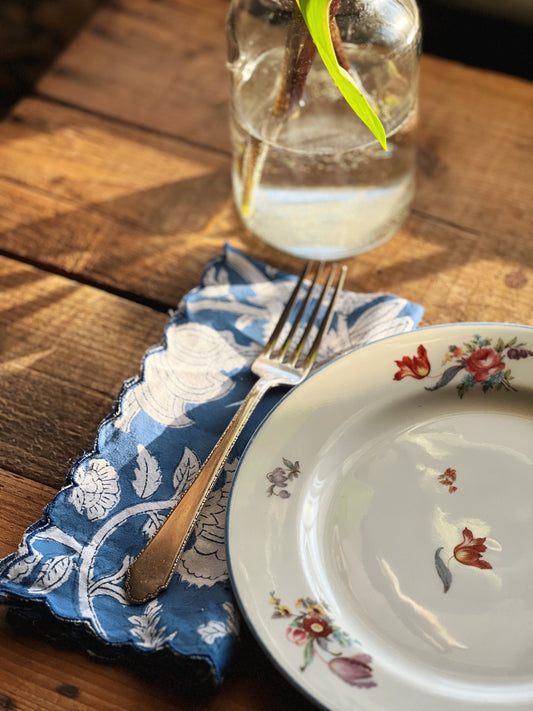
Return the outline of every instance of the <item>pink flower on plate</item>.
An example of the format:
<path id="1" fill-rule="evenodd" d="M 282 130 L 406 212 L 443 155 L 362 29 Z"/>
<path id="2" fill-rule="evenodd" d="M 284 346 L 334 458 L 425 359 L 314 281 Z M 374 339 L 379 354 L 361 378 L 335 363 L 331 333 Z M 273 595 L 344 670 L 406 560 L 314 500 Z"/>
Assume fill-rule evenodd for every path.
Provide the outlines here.
<path id="1" fill-rule="evenodd" d="M 372 660 L 370 656 L 365 654 L 360 654 L 350 657 L 336 657 L 329 661 L 328 665 L 331 671 L 349 685 L 361 688 L 371 688 L 377 685 L 372 679 L 373 672 L 370 665 Z"/>
<path id="2" fill-rule="evenodd" d="M 298 628 L 291 627 L 289 626 L 286 631 L 286 636 L 288 640 L 299 646 L 305 644 L 307 637 L 305 630 Z"/>
<path id="3" fill-rule="evenodd" d="M 488 380 L 491 375 L 496 375 L 505 369 L 505 364 L 500 354 L 493 349 L 488 347 L 482 347 L 472 352 L 466 360 L 465 365 L 465 369 L 469 374 L 473 376 L 475 382 L 482 383 Z"/>

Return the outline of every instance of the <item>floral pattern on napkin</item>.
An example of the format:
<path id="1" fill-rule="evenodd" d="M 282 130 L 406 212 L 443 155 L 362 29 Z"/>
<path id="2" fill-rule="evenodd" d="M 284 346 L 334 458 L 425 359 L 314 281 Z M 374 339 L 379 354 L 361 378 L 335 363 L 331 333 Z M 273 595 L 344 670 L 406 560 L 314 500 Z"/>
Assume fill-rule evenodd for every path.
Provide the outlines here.
<path id="1" fill-rule="evenodd" d="M 0 561 L 0 599 L 39 626 L 39 616 L 55 621 L 62 634 L 99 657 L 131 660 L 134 654 L 146 665 L 162 651 L 177 664 L 184 659 L 204 668 L 198 676 L 205 683 L 220 684 L 238 642 L 239 620 L 228 576 L 224 527 L 230 488 L 243 447 L 256 427 L 285 391 L 277 389 L 267 395 L 243 432 L 196 525 L 194 534 L 166 591 L 152 601 L 136 607 L 126 603 L 125 578 L 128 567 L 194 479 L 201 465 L 255 380 L 249 367 L 272 329 L 296 279 L 229 247 L 205 269 L 201 285 L 187 294 L 168 323 L 163 343 L 147 351 L 140 376 L 125 382 L 113 412 L 100 426 L 94 450 L 83 455 L 74 465 L 63 488 L 45 509 L 42 518 L 26 531 L 17 552 Z M 415 328 L 422 314 L 421 307 L 394 296 L 344 292 L 318 359 L 323 362 L 343 350 Z"/>

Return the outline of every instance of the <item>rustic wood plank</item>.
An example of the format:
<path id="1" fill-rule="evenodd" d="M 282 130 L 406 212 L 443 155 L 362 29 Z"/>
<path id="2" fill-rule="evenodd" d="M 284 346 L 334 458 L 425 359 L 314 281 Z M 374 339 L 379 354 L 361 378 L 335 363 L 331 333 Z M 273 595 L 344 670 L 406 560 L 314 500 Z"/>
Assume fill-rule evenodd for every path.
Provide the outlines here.
<path id="1" fill-rule="evenodd" d="M 56 487 L 61 485 L 72 462 L 93 444 L 98 424 L 110 411 L 123 381 L 139 372 L 143 354 L 148 347 L 160 341 L 167 316 L 143 306 L 5 258 L 0 258 L 0 329 L 2 333 L 2 356 L 0 364 L 0 400 L 2 411 L 0 422 L 0 467 Z"/>
<path id="2" fill-rule="evenodd" d="M 109 287 L 133 292 L 174 307 L 182 294 L 175 275 L 185 253 L 191 253 L 187 268 L 191 276 L 190 287 L 196 282 L 206 260 L 216 252 L 230 228 L 225 222 L 230 203 L 228 159 L 141 131 L 132 130 L 73 111 L 41 102 L 28 101 L 19 105 L 9 120 L 0 125 L 0 250 L 26 258 L 46 267 L 53 267 Z"/>
<path id="3" fill-rule="evenodd" d="M 285 269 L 298 270 L 298 262 L 264 245 L 244 231 L 235 213 L 230 193 L 227 159 L 136 129 L 121 128 L 118 124 L 39 100 L 26 100 L 17 107 L 9 120 L 0 125 L 0 251 L 90 283 L 157 302 L 161 308 L 175 306 L 185 291 L 197 284 L 206 261 L 219 252 L 226 241 Z M 529 243 L 533 218 L 526 173 L 531 169 L 519 156 L 520 141 L 527 139 L 509 132 L 506 157 L 501 155 L 501 177 L 510 186 L 502 198 L 496 175 L 488 174 L 475 183 L 473 175 L 460 177 L 454 167 L 461 157 L 461 142 L 458 138 L 449 152 L 456 162 L 442 162 L 440 148 L 423 151 L 420 186 L 411 217 L 393 240 L 376 250 L 350 261 L 349 287 L 367 291 L 390 291 L 426 305 L 426 323 L 472 320 L 531 321 L 533 253 Z M 426 126 L 426 145 L 453 140 L 439 133 L 436 118 Z M 496 141 L 496 148 L 474 145 L 487 156 L 505 150 Z"/>
<path id="4" fill-rule="evenodd" d="M 142 0 L 115 0 L 105 4 L 74 41 L 74 48 L 41 80 L 38 91 L 44 95 L 60 98 L 72 104 L 172 135 L 177 135 L 193 142 L 208 145 L 227 152 L 228 137 L 227 118 L 227 78 L 225 74 L 225 17 L 228 5 L 222 0 L 201 0 L 194 2 L 188 0 L 157 2 Z M 101 77 L 105 77 L 106 91 L 102 92 Z"/>
<path id="5" fill-rule="evenodd" d="M 28 526 L 40 518 L 42 510 L 51 499 L 56 492 L 54 488 L 31 480 L 0 468 L 0 559 L 16 550 L 23 533 Z"/>
<path id="6" fill-rule="evenodd" d="M 25 259 L 46 269 L 55 269 L 88 282 L 153 301 L 158 308 L 175 307 L 184 291 L 196 285 L 206 262 L 220 251 L 227 240 L 261 258 L 294 268 L 296 260 L 283 256 L 246 233 L 233 207 L 229 173 L 229 160 L 225 157 L 141 130 L 133 129 L 55 104 L 30 99 L 21 102 L 0 126 L 0 250 L 5 254 Z"/>
<path id="7" fill-rule="evenodd" d="M 481 240 L 499 233 L 501 239 L 524 238 L 533 231 L 533 207 L 531 197 L 531 187 L 533 183 L 533 164 L 525 158 L 533 152 L 533 127 L 530 119 L 533 108 L 533 83 L 431 57 L 425 55 L 422 62 L 420 94 L 419 155 L 419 176 L 415 210 L 470 231 Z"/>
<path id="8" fill-rule="evenodd" d="M 403 230 L 387 245 L 359 257 L 351 262 L 350 287 L 362 291 L 386 291 L 398 294 L 422 304 L 425 310 L 422 326 L 443 323 L 482 321 L 532 323 L 531 305 L 533 297 L 533 258 L 527 234 L 509 241 L 489 234 L 479 235 L 465 232 L 445 223 L 422 219 L 417 215 L 413 215 Z"/>
<path id="9" fill-rule="evenodd" d="M 230 674 L 221 692 L 204 704 L 187 700 L 183 695 L 162 683 L 144 679 L 119 666 L 111 666 L 91 661 L 81 653 L 52 646 L 34 635 L 28 636 L 14 629 L 5 621 L 6 611 L 0 607 L 0 654 L 3 662 L 0 668 L 0 708 L 22 711 L 56 711 L 60 709 L 75 709 L 81 711 L 184 711 L 257 711 L 311 711 L 315 708 L 291 687 L 269 662 L 254 641 L 247 638 L 235 663 L 240 673 Z"/>

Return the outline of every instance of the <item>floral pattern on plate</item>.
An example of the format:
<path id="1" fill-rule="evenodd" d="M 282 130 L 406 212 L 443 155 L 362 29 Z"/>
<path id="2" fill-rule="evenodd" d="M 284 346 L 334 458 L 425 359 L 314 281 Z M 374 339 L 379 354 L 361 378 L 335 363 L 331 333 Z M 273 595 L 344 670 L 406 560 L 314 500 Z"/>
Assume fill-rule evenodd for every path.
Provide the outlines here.
<path id="1" fill-rule="evenodd" d="M 438 477 L 439 483 L 443 485 L 448 487 L 448 492 L 451 494 L 456 492 L 458 488 L 456 480 L 457 476 L 456 470 L 448 467 L 442 475 L 441 473 Z"/>
<path id="2" fill-rule="evenodd" d="M 515 337 L 506 342 L 500 337 L 494 346 L 491 338 L 483 338 L 477 334 L 462 346 L 450 345 L 442 363 L 446 368 L 436 376 L 431 376 L 431 365 L 425 345 L 419 344 L 416 355 L 410 356 L 403 356 L 401 360 L 395 360 L 398 369 L 392 378 L 397 381 L 410 377 L 420 380 L 430 377 L 438 377 L 437 383 L 432 386 L 426 386 L 425 390 L 434 391 L 445 386 L 458 376 L 462 376 L 461 382 L 456 386 L 459 397 L 463 398 L 466 392 L 477 385 L 481 385 L 482 391 L 486 392 L 490 389 L 516 390 L 511 383 L 513 376 L 506 360 L 518 360 L 533 356 L 533 351 L 529 349 Z"/>
<path id="3" fill-rule="evenodd" d="M 271 471 L 267 473 L 266 477 L 270 484 L 267 490 L 267 496 L 277 496 L 284 499 L 289 498 L 291 494 L 287 489 L 288 483 L 297 478 L 301 472 L 299 461 L 292 461 L 284 457 L 282 457 L 283 467 L 278 466 Z"/>
<path id="4" fill-rule="evenodd" d="M 371 665 L 372 659 L 368 654 L 358 654 L 350 656 L 344 656 L 341 651 L 335 651 L 339 648 L 352 647 L 354 643 L 347 633 L 334 624 L 325 607 L 309 597 L 298 599 L 294 614 L 272 591 L 269 602 L 274 606 L 273 618 L 289 620 L 289 624 L 286 630 L 286 637 L 290 642 L 303 647 L 303 663 L 299 670 L 304 671 L 316 658 L 328 665 L 330 671 L 351 686 L 362 688 L 371 688 L 376 686 L 376 682 L 372 679 L 373 673 Z"/>
<path id="5" fill-rule="evenodd" d="M 380 341 L 335 360 L 285 397 L 250 444 L 234 488 L 229 530 L 234 582 L 254 631 L 286 678 L 321 708 L 333 711 L 374 711 L 378 709 L 448 711 L 455 707 L 470 711 L 484 708 L 488 697 L 494 710 L 533 711 L 533 685 L 524 661 L 530 654 L 533 611 L 527 541 L 531 538 L 533 481 L 529 465 L 532 459 L 533 333 L 531 327 L 488 323 L 444 325 Z M 285 502 L 268 495 L 266 474 L 283 465 L 283 457 L 300 461 L 301 475 L 285 488 L 292 494 Z M 366 664 L 376 686 L 366 691 L 349 685 L 333 669 L 344 669 L 347 677 Z M 304 624 L 297 598 L 307 595 L 323 607 L 325 615 Z M 327 628 L 337 626 L 355 640 L 353 647 L 341 647 Z M 507 374 L 514 392 L 495 382 L 484 393 L 482 384 L 493 375 Z M 426 392 L 453 366 L 461 367 L 437 392 Z M 462 394 L 457 388 L 469 374 L 475 383 Z M 251 538 L 241 532 L 261 527 L 265 535 Z M 477 382 L 467 368 L 467 360 L 470 371 L 481 360 Z M 392 380 L 401 365 L 404 377 Z M 335 660 L 355 657 L 349 664 Z M 306 657 L 307 644 L 314 653 Z"/>
<path id="6" fill-rule="evenodd" d="M 439 547 L 435 553 L 435 563 L 437 572 L 443 583 L 445 594 L 449 590 L 452 580 L 452 575 L 449 566 L 450 561 L 454 559 L 461 564 L 478 568 L 483 570 L 492 569 L 492 565 L 487 561 L 482 558 L 487 549 L 485 537 L 475 538 L 471 530 L 466 526 L 462 533 L 463 538 L 461 542 L 454 547 L 453 554 L 450 558 L 447 565 L 440 556 L 443 547 Z"/>

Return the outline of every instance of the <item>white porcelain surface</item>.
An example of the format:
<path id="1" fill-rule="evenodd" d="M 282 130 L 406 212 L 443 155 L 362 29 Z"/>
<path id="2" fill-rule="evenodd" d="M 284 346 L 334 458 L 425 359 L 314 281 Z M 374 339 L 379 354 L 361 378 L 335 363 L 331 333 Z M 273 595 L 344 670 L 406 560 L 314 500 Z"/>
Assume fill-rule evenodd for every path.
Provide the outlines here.
<path id="1" fill-rule="evenodd" d="M 232 579 L 241 606 L 253 631 L 279 668 L 318 705 L 337 711 L 423 711 L 507 709 L 532 711 L 533 700 L 533 328 L 496 324 L 463 324 L 424 329 L 380 341 L 336 360 L 289 393 L 262 425 L 244 455 L 233 487 L 228 520 L 228 540 Z"/>

